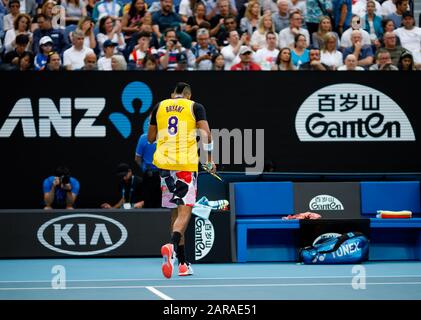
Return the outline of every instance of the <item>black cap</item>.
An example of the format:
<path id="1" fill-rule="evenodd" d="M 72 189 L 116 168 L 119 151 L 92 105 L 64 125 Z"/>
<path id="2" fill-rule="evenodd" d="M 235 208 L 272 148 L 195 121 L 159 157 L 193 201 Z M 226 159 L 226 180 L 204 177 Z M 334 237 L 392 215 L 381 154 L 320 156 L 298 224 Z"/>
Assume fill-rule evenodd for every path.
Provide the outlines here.
<path id="1" fill-rule="evenodd" d="M 114 47 L 118 46 L 118 43 L 112 41 L 108 39 L 104 41 L 103 45 L 104 49 L 106 47 Z"/>
<path id="2" fill-rule="evenodd" d="M 117 166 L 116 175 L 120 178 L 122 178 L 128 174 L 129 170 L 131 170 L 130 166 L 126 163 L 121 163 Z"/>

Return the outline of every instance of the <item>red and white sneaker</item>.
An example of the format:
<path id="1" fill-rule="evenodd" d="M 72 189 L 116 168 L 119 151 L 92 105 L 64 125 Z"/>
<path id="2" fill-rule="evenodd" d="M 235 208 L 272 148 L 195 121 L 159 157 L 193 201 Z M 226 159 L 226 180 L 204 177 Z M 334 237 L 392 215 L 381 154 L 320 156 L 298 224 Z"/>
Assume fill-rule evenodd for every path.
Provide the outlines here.
<path id="1" fill-rule="evenodd" d="M 167 278 L 171 278 L 172 276 L 173 271 L 174 267 L 173 267 L 175 259 L 175 255 L 174 248 L 173 244 L 166 244 L 161 247 L 161 253 L 163 257 L 162 271 L 163 275 Z"/>
<path id="2" fill-rule="evenodd" d="M 190 263 L 182 263 L 184 264 L 179 264 L 178 268 L 179 270 L 179 276 L 187 276 L 192 275 L 194 274 L 193 269 Z"/>

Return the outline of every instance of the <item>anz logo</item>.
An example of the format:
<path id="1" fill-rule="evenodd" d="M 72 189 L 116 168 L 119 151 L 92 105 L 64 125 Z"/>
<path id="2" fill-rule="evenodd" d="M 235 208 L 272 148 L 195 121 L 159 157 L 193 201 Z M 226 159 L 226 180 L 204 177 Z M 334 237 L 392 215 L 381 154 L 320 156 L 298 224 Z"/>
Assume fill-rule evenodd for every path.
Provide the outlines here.
<path id="1" fill-rule="evenodd" d="M 37 138 L 35 137 L 47 138 L 51 137 L 52 126 L 59 137 L 69 138 L 72 137 L 82 138 L 99 137 L 106 137 L 107 133 L 107 129 L 106 125 L 96 124 L 97 119 L 103 112 L 106 106 L 106 99 L 102 97 L 96 97 L 94 98 L 60 98 L 58 107 L 51 98 L 39 98 L 38 103 L 38 113 L 36 118 L 34 115 L 34 108 L 30 98 L 22 98 L 17 101 L 6 119 L 0 127 L 0 138 L 10 138 L 20 124 L 23 132 L 23 136 L 27 138 Z M 123 109 L 122 112 L 114 112 L 109 115 L 108 119 L 124 139 L 128 138 L 132 132 L 132 120 L 135 110 L 132 103 L 137 100 L 141 100 L 141 107 L 138 113 L 143 114 L 151 110 L 153 99 L 152 92 L 148 85 L 142 82 L 131 82 L 124 88 L 121 96 L 121 100 Z M 73 110 L 85 110 L 84 114 L 76 124 L 72 120 L 72 114 Z M 149 125 L 149 117 L 143 122 L 143 131 L 146 132 Z"/>

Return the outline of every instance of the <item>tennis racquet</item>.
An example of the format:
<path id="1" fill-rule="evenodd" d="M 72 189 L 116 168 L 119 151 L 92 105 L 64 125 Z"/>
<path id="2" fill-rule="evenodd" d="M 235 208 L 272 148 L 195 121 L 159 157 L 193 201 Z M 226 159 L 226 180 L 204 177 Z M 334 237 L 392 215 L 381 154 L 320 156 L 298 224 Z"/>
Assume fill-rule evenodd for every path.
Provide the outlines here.
<path id="1" fill-rule="evenodd" d="M 215 178 L 222 182 L 224 182 L 223 178 L 218 175 L 215 173 L 211 172 L 209 167 L 207 165 L 203 164 L 202 165 L 202 169 L 204 170 Z"/>

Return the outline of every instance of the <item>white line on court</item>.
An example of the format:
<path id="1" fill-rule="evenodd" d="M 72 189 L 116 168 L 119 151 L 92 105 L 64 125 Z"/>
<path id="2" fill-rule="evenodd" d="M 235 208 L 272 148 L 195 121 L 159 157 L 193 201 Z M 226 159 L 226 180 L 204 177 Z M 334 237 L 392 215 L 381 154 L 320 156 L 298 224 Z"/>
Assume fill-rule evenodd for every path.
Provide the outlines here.
<path id="1" fill-rule="evenodd" d="M 207 278 L 191 277 L 190 276 L 189 281 L 200 280 L 259 280 L 282 279 L 331 279 L 352 278 L 353 275 L 346 275 L 342 276 L 290 276 L 268 277 L 211 277 Z M 136 278 L 118 279 L 112 278 L 110 279 L 72 279 L 66 279 L 67 282 L 113 282 L 136 281 L 168 281 L 167 279 L 161 278 Z M 373 275 L 371 276 L 366 276 L 366 278 L 421 278 L 421 275 Z M 0 283 L 50 283 L 51 279 L 49 280 L 0 280 Z M 169 281 L 185 281 L 185 278 L 174 278 Z"/>
<path id="2" fill-rule="evenodd" d="M 164 300 L 174 300 L 174 299 L 163 293 L 155 288 L 151 286 L 146 286 L 145 288 L 147 289 L 158 296 L 159 297 Z"/>
<path id="3" fill-rule="evenodd" d="M 352 285 L 348 282 L 344 283 L 303 283 L 281 284 L 232 284 L 210 285 L 157 285 L 153 287 L 162 288 L 176 288 L 180 287 L 187 288 L 201 288 L 234 287 L 283 287 L 306 286 L 350 286 Z M 147 288 L 147 286 L 98 286 L 96 287 L 67 287 L 62 291 L 68 290 L 87 290 L 110 289 L 138 289 Z M 60 289 L 55 289 L 51 287 L 29 287 L 15 288 L 0 288 L 0 291 L 15 291 L 46 290 L 50 290 L 61 291 Z M 381 282 L 377 283 L 366 283 L 366 287 L 377 285 L 421 285 L 421 282 Z"/>

